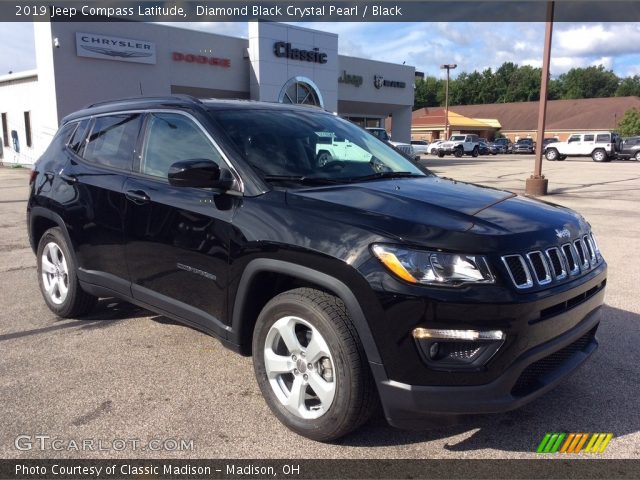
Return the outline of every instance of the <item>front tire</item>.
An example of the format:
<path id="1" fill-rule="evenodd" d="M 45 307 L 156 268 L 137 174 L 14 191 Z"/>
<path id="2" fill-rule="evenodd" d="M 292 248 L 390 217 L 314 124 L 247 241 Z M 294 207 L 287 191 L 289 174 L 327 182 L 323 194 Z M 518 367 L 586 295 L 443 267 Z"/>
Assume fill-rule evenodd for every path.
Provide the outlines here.
<path id="1" fill-rule="evenodd" d="M 58 226 L 46 231 L 40 239 L 37 250 L 37 270 L 40 289 L 46 303 L 50 310 L 57 315 L 64 318 L 75 318 L 89 313 L 98 299 L 82 290 L 77 277 L 77 268 L 74 257 L 71 253 L 63 232 Z"/>
<path id="2" fill-rule="evenodd" d="M 462 148 L 459 147 L 454 149 L 454 155 L 456 158 L 460 158 L 462 157 L 464 153 Z"/>
<path id="3" fill-rule="evenodd" d="M 335 296 L 310 288 L 300 288 L 282 293 L 268 302 L 260 314 L 255 327 L 253 339 L 253 363 L 258 384 L 270 409 L 283 424 L 298 434 L 317 441 L 332 441 L 353 431 L 367 421 L 374 409 L 376 398 L 375 388 L 363 347 L 342 301 Z"/>
<path id="4" fill-rule="evenodd" d="M 332 161 L 333 161 L 333 157 L 332 156 L 329 152 L 325 151 L 321 151 L 317 156 L 316 161 L 318 167 L 323 167 Z"/>
<path id="5" fill-rule="evenodd" d="M 640 162 L 640 151 L 639 151 L 637 153 L 636 151 L 635 157 L 634 155 L 635 160 Z"/>

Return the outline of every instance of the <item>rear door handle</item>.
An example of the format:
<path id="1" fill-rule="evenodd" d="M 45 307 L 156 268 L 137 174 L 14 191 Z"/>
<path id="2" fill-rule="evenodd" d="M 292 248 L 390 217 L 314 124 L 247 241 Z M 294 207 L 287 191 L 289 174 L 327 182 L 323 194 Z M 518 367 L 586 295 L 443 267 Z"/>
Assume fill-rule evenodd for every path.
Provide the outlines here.
<path id="1" fill-rule="evenodd" d="M 138 205 L 142 205 L 150 202 L 150 198 L 144 191 L 138 190 L 128 190 L 125 194 L 126 198 Z"/>
<path id="2" fill-rule="evenodd" d="M 76 183 L 78 182 L 78 178 L 76 176 L 67 174 L 62 171 L 59 173 L 59 177 L 64 181 L 70 184 Z"/>

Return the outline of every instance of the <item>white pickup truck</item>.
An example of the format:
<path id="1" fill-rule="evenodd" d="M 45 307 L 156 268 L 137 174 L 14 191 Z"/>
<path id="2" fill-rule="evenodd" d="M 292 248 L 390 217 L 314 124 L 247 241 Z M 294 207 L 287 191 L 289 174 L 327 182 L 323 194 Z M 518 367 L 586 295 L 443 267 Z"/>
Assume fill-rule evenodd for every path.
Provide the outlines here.
<path id="1" fill-rule="evenodd" d="M 549 161 L 564 160 L 570 156 L 590 156 L 595 162 L 608 162 L 615 157 L 616 134 L 609 132 L 573 133 L 565 142 L 553 142 L 546 145 L 544 152 L 545 158 Z"/>
<path id="2" fill-rule="evenodd" d="M 449 140 L 441 144 L 438 149 L 438 156 L 441 157 L 452 154 L 457 157 L 461 157 L 464 155 L 470 155 L 476 158 L 479 154 L 480 148 L 479 142 L 480 142 L 478 135 L 472 134 L 457 134 L 451 136 Z"/>

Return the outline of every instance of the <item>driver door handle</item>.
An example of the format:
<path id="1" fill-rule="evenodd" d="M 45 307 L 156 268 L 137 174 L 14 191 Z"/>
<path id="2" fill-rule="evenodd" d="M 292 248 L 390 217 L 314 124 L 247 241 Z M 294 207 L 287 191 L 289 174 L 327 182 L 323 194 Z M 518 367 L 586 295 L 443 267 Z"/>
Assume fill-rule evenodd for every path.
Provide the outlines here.
<path id="1" fill-rule="evenodd" d="M 144 191 L 138 190 L 128 190 L 125 194 L 126 198 L 136 204 L 141 205 L 146 204 L 150 202 L 150 198 Z"/>

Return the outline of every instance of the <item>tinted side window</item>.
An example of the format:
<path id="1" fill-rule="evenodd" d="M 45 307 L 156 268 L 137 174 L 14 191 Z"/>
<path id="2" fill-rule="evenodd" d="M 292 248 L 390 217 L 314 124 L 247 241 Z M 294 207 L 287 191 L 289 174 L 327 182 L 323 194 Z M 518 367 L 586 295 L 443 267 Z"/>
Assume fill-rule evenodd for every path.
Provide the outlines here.
<path id="1" fill-rule="evenodd" d="M 79 148 L 84 146 L 83 140 L 85 139 L 87 127 L 89 124 L 89 119 L 84 119 L 79 123 L 78 127 L 75 131 L 68 144 L 68 148 L 77 153 L 79 153 L 81 149 Z"/>
<path id="2" fill-rule="evenodd" d="M 141 114 L 121 114 L 97 117 L 82 156 L 89 161 L 121 169 L 130 169 L 140 124 Z"/>
<path id="3" fill-rule="evenodd" d="M 594 135 L 584 135 L 583 140 L 583 141 L 587 142 L 591 142 L 594 141 Z M 601 136 L 598 136 L 599 139 L 600 139 Z M 602 140 L 598 140 L 601 141 L 603 141 Z"/>
<path id="4" fill-rule="evenodd" d="M 166 178 L 170 167 L 175 162 L 192 159 L 205 159 L 213 161 L 219 165 L 223 165 L 223 161 L 220 155 L 200 127 L 195 124 L 192 120 L 180 114 L 164 113 L 152 113 L 149 117 L 141 165 L 141 172 L 150 175 Z"/>
<path id="5" fill-rule="evenodd" d="M 572 135 L 568 140 L 569 143 L 574 142 L 579 142 L 581 139 L 580 135 Z"/>
<path id="6" fill-rule="evenodd" d="M 73 133 L 78 125 L 78 122 L 71 122 L 66 124 L 60 128 L 47 149 L 47 152 L 56 152 L 56 155 L 59 151 L 63 150 L 68 141 L 70 137 Z"/>
<path id="7" fill-rule="evenodd" d="M 597 142 L 606 143 L 610 142 L 610 138 L 608 134 L 598 134 L 596 140 Z"/>

